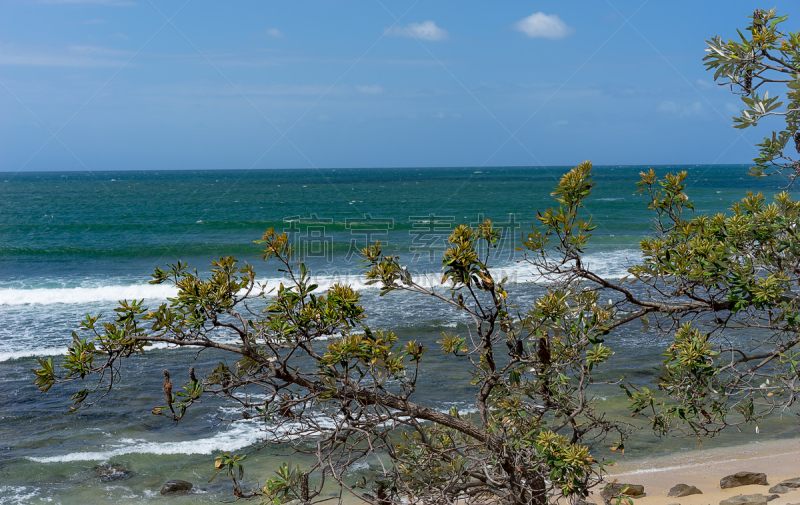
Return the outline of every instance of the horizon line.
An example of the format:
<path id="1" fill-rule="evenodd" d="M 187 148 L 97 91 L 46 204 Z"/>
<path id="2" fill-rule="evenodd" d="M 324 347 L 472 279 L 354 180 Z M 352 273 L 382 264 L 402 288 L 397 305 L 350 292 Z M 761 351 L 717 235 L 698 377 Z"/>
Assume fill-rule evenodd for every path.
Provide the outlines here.
<path id="1" fill-rule="evenodd" d="M 34 173 L 87 173 L 110 172 L 206 172 L 217 171 L 234 172 L 295 170 L 302 171 L 371 170 L 418 170 L 441 169 L 445 170 L 460 169 L 470 169 L 478 171 L 497 169 L 519 168 L 538 169 L 569 168 L 577 165 L 546 165 L 542 166 L 526 165 L 499 165 L 495 166 L 398 166 L 366 167 L 300 167 L 266 168 L 169 168 L 116 169 L 90 170 L 83 169 L 0 171 L 0 175 L 7 174 L 16 175 Z M 601 168 L 660 167 L 705 167 L 720 166 L 743 167 L 753 164 L 743 163 L 696 163 L 692 164 L 682 163 L 673 164 L 669 163 L 657 164 L 593 164 L 593 167 Z"/>

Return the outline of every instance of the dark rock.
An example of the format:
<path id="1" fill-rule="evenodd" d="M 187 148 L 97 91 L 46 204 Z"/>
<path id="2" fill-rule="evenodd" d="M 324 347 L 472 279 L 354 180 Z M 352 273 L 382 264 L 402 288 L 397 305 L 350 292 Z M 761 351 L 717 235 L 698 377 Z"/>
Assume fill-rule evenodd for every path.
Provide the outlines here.
<path id="1" fill-rule="evenodd" d="M 752 495 L 740 495 L 729 498 L 720 502 L 720 505 L 766 505 L 767 501 L 767 497 L 761 494 L 754 494 Z"/>
<path id="2" fill-rule="evenodd" d="M 669 497 L 683 497 L 698 494 L 702 494 L 702 491 L 696 487 L 685 484 L 678 484 L 671 488 L 668 494 Z"/>
<path id="3" fill-rule="evenodd" d="M 117 464 L 113 463 L 104 463 L 99 465 L 94 466 L 93 469 L 97 474 L 101 482 L 109 482 L 129 479 L 134 473 Z"/>
<path id="4" fill-rule="evenodd" d="M 143 424 L 144 428 L 149 431 L 160 430 L 165 425 L 162 423 L 150 422 L 148 421 Z"/>
<path id="5" fill-rule="evenodd" d="M 601 496 L 605 503 L 609 503 L 618 496 L 622 495 L 632 497 L 641 497 L 645 495 L 643 486 L 639 485 L 616 483 L 607 485 L 602 491 Z"/>
<path id="6" fill-rule="evenodd" d="M 800 488 L 800 478 L 792 478 L 794 479 L 790 479 L 780 482 L 779 485 L 784 486 L 788 488 L 793 488 L 795 489 Z"/>
<path id="7" fill-rule="evenodd" d="M 725 477 L 720 480 L 720 488 L 725 489 L 749 485 L 768 485 L 766 474 L 762 473 L 744 472 L 740 472 Z"/>
<path id="8" fill-rule="evenodd" d="M 794 488 L 791 488 L 781 484 L 779 484 L 770 488 L 768 492 L 771 493 L 776 493 L 783 494 L 788 492 L 794 490 Z"/>
<path id="9" fill-rule="evenodd" d="M 767 496 L 767 500 L 768 502 L 781 497 L 777 494 L 773 494 L 769 496 Z"/>
<path id="10" fill-rule="evenodd" d="M 169 494 L 185 494 L 191 492 L 193 489 L 193 484 L 190 482 L 182 480 L 170 480 L 164 484 L 160 492 L 162 495 Z"/>

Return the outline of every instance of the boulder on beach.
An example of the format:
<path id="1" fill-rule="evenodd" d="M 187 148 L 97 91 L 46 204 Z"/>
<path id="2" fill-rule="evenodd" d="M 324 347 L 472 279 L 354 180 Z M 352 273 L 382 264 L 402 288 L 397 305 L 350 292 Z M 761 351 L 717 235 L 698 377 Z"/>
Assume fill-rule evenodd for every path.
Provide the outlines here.
<path id="1" fill-rule="evenodd" d="M 641 497 L 645 495 L 644 488 L 642 485 L 627 484 L 619 483 L 613 483 L 608 485 L 602 490 L 601 495 L 605 503 L 611 503 L 612 500 L 621 495 L 631 497 Z"/>
<path id="2" fill-rule="evenodd" d="M 740 495 L 729 498 L 725 500 L 721 501 L 719 505 L 766 505 L 768 501 L 767 497 L 761 494 L 755 494 L 751 495 Z"/>
<path id="3" fill-rule="evenodd" d="M 168 480 L 161 489 L 160 492 L 162 495 L 169 494 L 185 494 L 191 492 L 193 489 L 193 484 L 190 482 L 182 480 Z"/>
<path id="4" fill-rule="evenodd" d="M 701 490 L 694 486 L 687 485 L 682 483 L 683 484 L 678 484 L 671 488 L 668 493 L 668 497 L 681 497 L 698 494 L 703 494 Z"/>
<path id="5" fill-rule="evenodd" d="M 126 469 L 120 465 L 115 463 L 104 463 L 99 465 L 94 466 L 93 469 L 99 477 L 101 482 L 110 482 L 114 481 L 125 480 L 133 476 L 133 472 Z"/>
<path id="6" fill-rule="evenodd" d="M 778 484 L 770 488 L 768 492 L 770 493 L 774 493 L 783 494 L 796 489 L 794 488 L 788 487 L 782 484 Z"/>
<path id="7" fill-rule="evenodd" d="M 780 498 L 780 495 L 776 494 L 772 494 L 772 495 L 767 496 L 767 500 L 768 502 L 776 499 Z"/>
<path id="8" fill-rule="evenodd" d="M 779 485 L 795 489 L 800 488 L 800 477 L 798 478 L 788 479 L 783 481 L 779 483 Z"/>
<path id="9" fill-rule="evenodd" d="M 720 480 L 720 488 L 725 489 L 749 485 L 768 485 L 766 474 L 762 473 L 746 472 L 740 472 L 725 477 Z"/>

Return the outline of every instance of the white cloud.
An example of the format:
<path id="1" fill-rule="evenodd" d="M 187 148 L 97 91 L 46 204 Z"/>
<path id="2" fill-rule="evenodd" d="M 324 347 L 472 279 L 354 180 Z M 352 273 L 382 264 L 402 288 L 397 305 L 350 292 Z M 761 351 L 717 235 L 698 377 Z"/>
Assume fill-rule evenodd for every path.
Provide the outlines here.
<path id="1" fill-rule="evenodd" d="M 735 105 L 732 103 L 725 103 L 725 108 L 729 113 L 739 115 L 741 112 L 740 108 Z"/>
<path id="2" fill-rule="evenodd" d="M 563 39 L 574 32 L 572 28 L 568 26 L 555 14 L 548 15 L 541 12 L 537 12 L 515 23 L 513 28 L 525 34 L 531 38 L 543 38 L 553 40 Z"/>
<path id="3" fill-rule="evenodd" d="M 119 6 L 133 6 L 138 4 L 136 2 L 127 0 L 38 0 L 38 3 L 53 4 L 87 4 L 96 5 Z"/>
<path id="4" fill-rule="evenodd" d="M 448 118 L 455 119 L 457 120 L 462 118 L 462 115 L 459 113 L 451 113 L 439 112 L 433 116 L 435 119 L 442 120 Z"/>
<path id="5" fill-rule="evenodd" d="M 358 92 L 365 94 L 380 94 L 384 92 L 384 90 L 381 86 L 377 85 L 368 85 L 364 86 L 360 85 L 356 85 L 355 87 Z"/>
<path id="6" fill-rule="evenodd" d="M 698 86 L 706 89 L 710 89 L 714 87 L 714 86 L 711 82 L 701 79 L 697 79 L 696 82 Z"/>
<path id="7" fill-rule="evenodd" d="M 100 46 L 82 45 L 70 45 L 68 50 L 72 53 L 79 54 L 105 55 L 110 56 L 127 56 L 131 54 L 130 52 Z"/>
<path id="8" fill-rule="evenodd" d="M 665 101 L 658 105 L 658 111 L 670 115 L 678 116 L 679 118 L 695 117 L 705 116 L 705 110 L 701 102 L 697 101 L 689 105 L 681 105 L 671 101 Z"/>
<path id="9" fill-rule="evenodd" d="M 566 120 L 559 120 L 554 122 L 553 122 L 551 126 L 556 127 L 562 126 L 566 126 L 568 123 L 568 121 Z"/>
<path id="10" fill-rule="evenodd" d="M 435 21 L 425 21 L 421 23 L 410 23 L 405 27 L 399 26 L 395 26 L 391 28 L 387 28 L 383 33 L 390 35 L 411 38 L 415 38 L 430 41 L 440 41 L 448 39 L 449 35 L 448 31 L 436 26 Z"/>
<path id="11" fill-rule="evenodd" d="M 267 30 L 266 34 L 268 37 L 275 38 L 280 38 L 284 36 L 282 32 L 276 28 L 271 28 Z"/>
<path id="12" fill-rule="evenodd" d="M 0 65 L 28 66 L 79 67 L 118 67 L 123 65 L 130 53 L 96 46 L 70 46 L 67 50 L 63 48 L 41 47 L 21 47 L 14 45 L 0 45 Z"/>
<path id="13" fill-rule="evenodd" d="M 339 91 L 335 89 L 331 90 L 329 86 L 321 85 L 282 85 L 279 84 L 266 87 L 257 86 L 240 88 L 245 94 L 262 95 L 273 95 L 277 96 L 284 95 L 304 95 L 319 96 L 326 93 L 335 94 Z"/>

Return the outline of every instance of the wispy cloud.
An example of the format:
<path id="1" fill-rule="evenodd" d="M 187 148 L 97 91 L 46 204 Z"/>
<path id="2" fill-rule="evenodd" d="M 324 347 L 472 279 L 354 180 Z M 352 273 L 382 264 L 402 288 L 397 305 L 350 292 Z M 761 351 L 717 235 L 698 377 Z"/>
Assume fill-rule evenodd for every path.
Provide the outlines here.
<path id="1" fill-rule="evenodd" d="M 0 65 L 23 66 L 83 67 L 117 67 L 123 64 L 130 53 L 94 46 L 71 46 L 66 50 L 60 48 L 24 47 L 19 47 L 15 45 L 0 45 Z"/>
<path id="2" fill-rule="evenodd" d="M 385 29 L 384 33 L 388 35 L 411 38 L 415 38 L 430 41 L 440 41 L 449 39 L 449 32 L 437 26 L 434 21 L 429 21 L 418 23 L 410 23 L 405 27 L 397 26 Z"/>
<path id="3" fill-rule="evenodd" d="M 698 117 L 705 115 L 705 110 L 703 105 L 700 101 L 696 101 L 688 105 L 684 105 L 671 101 L 664 101 L 659 104 L 658 111 L 669 115 L 676 116 L 681 118 Z"/>
<path id="4" fill-rule="evenodd" d="M 74 4 L 95 5 L 118 6 L 134 6 L 138 3 L 128 0 L 37 0 L 37 3 L 50 4 Z"/>
<path id="5" fill-rule="evenodd" d="M 382 94 L 385 89 L 378 85 L 356 85 L 355 88 L 359 93 L 368 94 Z"/>
<path id="6" fill-rule="evenodd" d="M 710 82 L 702 79 L 698 79 L 697 78 L 696 83 L 699 87 L 707 89 L 710 89 L 716 87 Z"/>
<path id="7" fill-rule="evenodd" d="M 320 96 L 327 91 L 329 95 L 340 95 L 344 90 L 340 88 L 329 90 L 330 86 L 323 84 L 277 84 L 268 86 L 260 85 L 238 85 L 239 91 L 248 96 Z M 227 85 L 219 84 L 198 83 L 194 85 L 179 84 L 150 87 L 142 92 L 168 96 L 172 96 L 180 94 L 192 96 L 209 97 L 215 96 L 219 97 L 238 96 L 238 92 Z"/>
<path id="8" fill-rule="evenodd" d="M 455 119 L 457 120 L 462 118 L 462 114 L 458 113 L 450 113 L 438 112 L 434 117 L 435 119 L 442 120 L 448 118 Z"/>
<path id="9" fill-rule="evenodd" d="M 547 15 L 542 12 L 538 12 L 516 22 L 512 27 L 531 38 L 541 38 L 553 40 L 562 39 L 574 33 L 574 29 L 568 26 L 555 14 Z"/>
<path id="10" fill-rule="evenodd" d="M 267 55 L 260 53 L 211 53 L 207 55 L 216 65 L 223 66 L 250 67 L 258 67 L 282 65 L 327 64 L 352 64 L 352 58 L 306 55 L 308 56 L 286 56 L 282 53 L 272 51 Z M 429 59 L 371 58 L 365 57 L 359 61 L 359 66 L 423 67 L 438 66 L 439 62 Z M 454 60 L 441 60 L 445 65 L 458 63 Z M 201 58 L 201 63 L 206 64 Z"/>
<path id="11" fill-rule="evenodd" d="M 250 36 L 253 39 L 278 39 L 282 38 L 286 35 L 277 28 L 273 27 L 264 31 L 260 31 Z"/>

